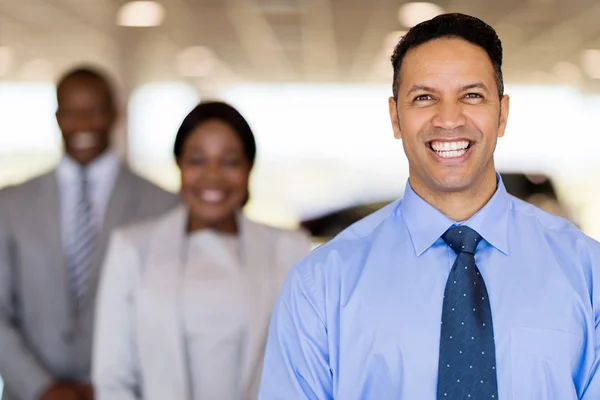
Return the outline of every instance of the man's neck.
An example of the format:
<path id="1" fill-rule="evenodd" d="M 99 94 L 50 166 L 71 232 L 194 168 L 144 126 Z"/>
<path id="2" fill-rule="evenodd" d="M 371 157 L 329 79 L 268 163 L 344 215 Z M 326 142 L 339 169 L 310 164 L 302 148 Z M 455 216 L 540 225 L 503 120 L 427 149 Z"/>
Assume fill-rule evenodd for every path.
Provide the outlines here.
<path id="1" fill-rule="evenodd" d="M 98 163 L 101 160 L 105 158 L 111 154 L 110 148 L 106 148 L 101 152 L 97 154 L 93 157 L 88 159 L 80 159 L 68 153 L 65 153 L 65 157 L 78 166 L 86 168 Z"/>
<path id="2" fill-rule="evenodd" d="M 495 193 L 497 188 L 497 179 L 494 171 L 492 178 L 487 176 L 478 183 L 473 185 L 473 187 L 460 191 L 434 192 L 424 185 L 420 185 L 415 182 L 415 186 L 410 179 L 411 187 L 417 195 L 453 221 L 461 222 L 469 219 L 485 206 Z"/>

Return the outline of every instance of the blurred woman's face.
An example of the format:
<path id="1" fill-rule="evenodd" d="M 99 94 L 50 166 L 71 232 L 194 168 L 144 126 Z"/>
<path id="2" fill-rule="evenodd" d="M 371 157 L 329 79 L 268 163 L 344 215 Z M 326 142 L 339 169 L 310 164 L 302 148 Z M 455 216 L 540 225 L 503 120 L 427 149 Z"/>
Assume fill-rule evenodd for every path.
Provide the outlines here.
<path id="1" fill-rule="evenodd" d="M 219 120 L 209 120 L 196 127 L 185 141 L 178 162 L 181 172 L 181 196 L 190 209 L 190 230 L 210 228 L 231 232 L 236 232 L 236 213 L 242 206 L 248 194 L 248 183 L 251 165 L 245 154 L 242 142 L 239 137 L 229 125 Z"/>

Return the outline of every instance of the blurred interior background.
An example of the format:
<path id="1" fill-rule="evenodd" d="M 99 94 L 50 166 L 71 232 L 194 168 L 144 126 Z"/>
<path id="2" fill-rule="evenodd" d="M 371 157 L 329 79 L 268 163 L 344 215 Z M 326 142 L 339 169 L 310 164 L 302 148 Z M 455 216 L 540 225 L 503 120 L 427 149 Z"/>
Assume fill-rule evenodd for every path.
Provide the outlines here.
<path id="1" fill-rule="evenodd" d="M 252 218 L 284 227 L 302 223 L 318 237 L 327 238 L 352 221 L 402 195 L 408 167 L 399 141 L 393 139 L 386 103 L 391 93 L 392 69 L 388 57 L 404 30 L 441 12 L 466 12 L 480 17 L 497 29 L 505 49 L 504 80 L 512 104 L 506 136 L 499 141 L 496 159 L 511 192 L 554 213 L 570 218 L 589 234 L 600 240 L 600 158 L 597 154 L 600 141 L 600 5 L 596 0 L 462 0 L 419 3 L 385 0 L 175 0 L 146 1 L 100 0 L 0 0 L 0 187 L 19 182 L 52 168 L 63 152 L 54 114 L 56 106 L 54 82 L 63 71 L 80 64 L 98 65 L 113 74 L 120 95 L 122 114 L 118 132 L 118 149 L 137 172 L 168 189 L 178 190 L 178 173 L 172 157 L 172 141 L 182 118 L 201 99 L 224 99 L 239 109 L 249 121 L 257 137 L 259 149 L 248 212 Z"/>

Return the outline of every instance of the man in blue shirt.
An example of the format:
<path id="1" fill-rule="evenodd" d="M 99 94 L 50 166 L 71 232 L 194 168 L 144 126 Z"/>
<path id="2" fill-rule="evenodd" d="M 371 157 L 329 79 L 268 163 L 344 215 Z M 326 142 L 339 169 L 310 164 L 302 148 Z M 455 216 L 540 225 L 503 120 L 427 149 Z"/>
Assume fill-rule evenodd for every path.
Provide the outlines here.
<path id="1" fill-rule="evenodd" d="M 550 215 L 507 194 L 494 165 L 493 155 L 498 137 L 503 136 L 509 111 L 509 97 L 504 95 L 501 69 L 503 48 L 494 30 L 479 19 L 459 14 L 445 14 L 413 27 L 398 44 L 392 58 L 395 74 L 389 109 L 395 137 L 402 140 L 409 163 L 409 177 L 404 198 L 359 221 L 297 265 L 289 276 L 274 307 L 265 357 L 260 400 L 325 399 L 429 400 L 438 399 L 600 400 L 600 245 L 563 219 Z"/>

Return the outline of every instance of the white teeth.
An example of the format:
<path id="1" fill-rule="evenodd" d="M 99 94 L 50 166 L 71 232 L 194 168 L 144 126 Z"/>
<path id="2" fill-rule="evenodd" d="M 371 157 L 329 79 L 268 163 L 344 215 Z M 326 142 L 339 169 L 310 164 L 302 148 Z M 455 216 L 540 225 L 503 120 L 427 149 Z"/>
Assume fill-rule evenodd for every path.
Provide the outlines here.
<path id="1" fill-rule="evenodd" d="M 81 150 L 85 150 L 90 149 L 96 146 L 98 141 L 98 138 L 96 134 L 92 132 L 78 132 L 69 137 L 69 142 L 70 146 L 75 149 Z"/>
<path id="2" fill-rule="evenodd" d="M 219 190 L 204 190 L 200 192 L 200 199 L 207 202 L 217 202 L 221 201 L 225 198 L 225 194 L 223 191 Z"/>
<path id="3" fill-rule="evenodd" d="M 453 158 L 460 157 L 466 153 L 466 149 L 461 149 L 463 150 L 443 151 L 436 151 L 436 155 L 437 153 L 440 157 L 447 158 Z"/>
<path id="4" fill-rule="evenodd" d="M 460 150 L 466 150 L 469 145 L 469 141 L 463 141 L 452 141 L 451 142 L 445 141 L 435 141 L 431 143 L 431 147 L 437 152 L 446 152 Z"/>

